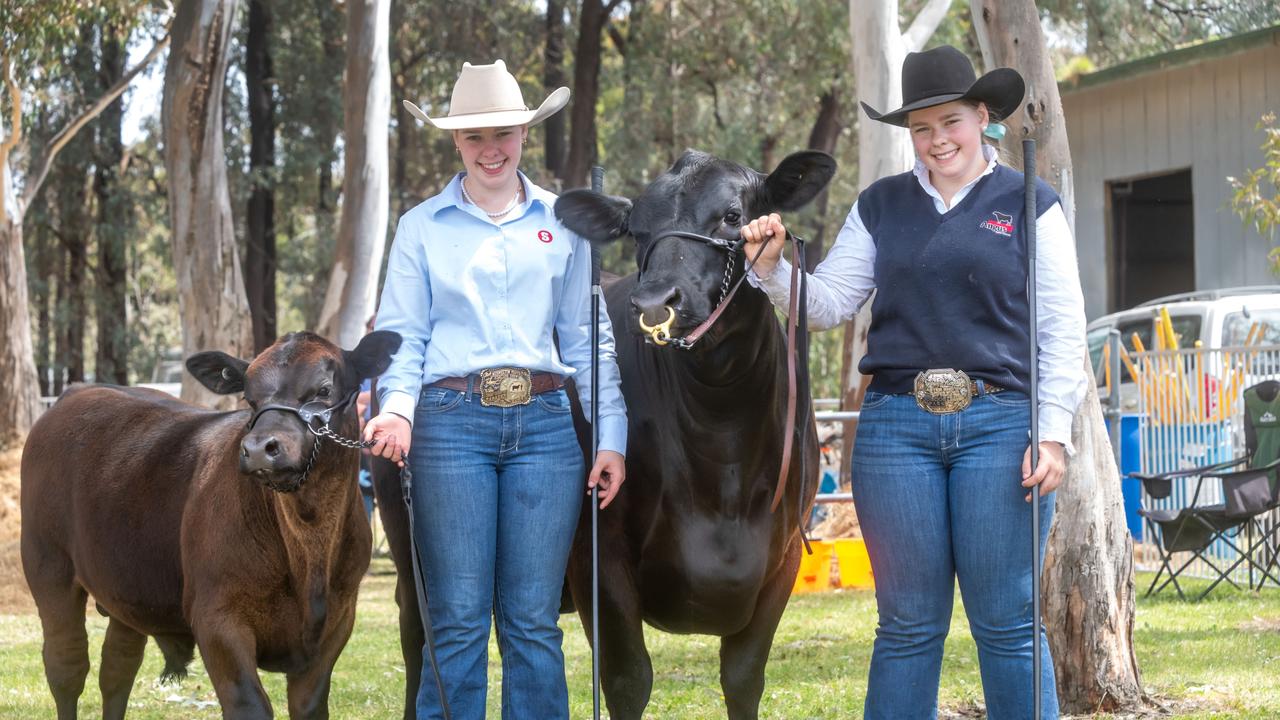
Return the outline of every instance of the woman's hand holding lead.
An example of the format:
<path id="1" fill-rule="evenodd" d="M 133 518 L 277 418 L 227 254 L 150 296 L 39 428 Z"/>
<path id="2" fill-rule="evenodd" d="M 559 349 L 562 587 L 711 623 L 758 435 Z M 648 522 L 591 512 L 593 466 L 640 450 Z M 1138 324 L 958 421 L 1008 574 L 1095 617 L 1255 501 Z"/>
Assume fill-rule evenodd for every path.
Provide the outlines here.
<path id="1" fill-rule="evenodd" d="M 740 229 L 741 235 L 745 242 L 745 252 L 748 263 L 760 253 L 752 268 L 758 277 L 766 277 L 772 274 L 782 253 L 787 235 L 779 214 L 774 213 L 754 219 Z M 760 250 L 762 242 L 765 250 Z"/>

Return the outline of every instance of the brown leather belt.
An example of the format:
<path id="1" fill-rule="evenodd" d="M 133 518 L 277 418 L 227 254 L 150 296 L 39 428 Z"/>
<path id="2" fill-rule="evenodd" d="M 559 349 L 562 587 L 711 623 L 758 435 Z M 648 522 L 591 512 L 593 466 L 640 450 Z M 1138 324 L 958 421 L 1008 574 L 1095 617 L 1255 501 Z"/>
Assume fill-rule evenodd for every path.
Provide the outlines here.
<path id="1" fill-rule="evenodd" d="M 564 386 L 564 376 L 546 372 L 531 372 L 525 368 L 487 368 L 473 375 L 464 377 L 448 377 L 430 383 L 428 387 L 438 387 L 461 392 L 472 390 L 481 393 L 481 405 L 504 407 L 528 404 L 532 396 L 557 390 Z"/>
<path id="2" fill-rule="evenodd" d="M 980 387 L 977 381 L 971 378 L 963 371 L 951 369 L 931 369 L 920 372 L 916 378 L 913 391 L 907 394 L 915 396 L 918 407 L 935 414 L 945 414 L 959 411 L 968 407 L 973 397 L 983 394 L 995 394 L 1005 389 L 984 381 Z"/>

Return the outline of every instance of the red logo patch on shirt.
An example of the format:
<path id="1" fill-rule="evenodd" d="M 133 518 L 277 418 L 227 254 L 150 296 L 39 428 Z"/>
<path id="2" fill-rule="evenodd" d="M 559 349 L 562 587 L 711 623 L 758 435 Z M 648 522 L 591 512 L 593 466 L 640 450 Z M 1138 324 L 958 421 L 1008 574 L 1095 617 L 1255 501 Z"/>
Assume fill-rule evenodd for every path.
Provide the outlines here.
<path id="1" fill-rule="evenodd" d="M 551 243 L 553 239 L 552 235 L 549 231 L 544 229 L 545 230 L 541 230 L 536 234 L 539 240 L 544 243 Z"/>
<path id="2" fill-rule="evenodd" d="M 999 235 L 1010 237 L 1014 230 L 1012 215 L 1007 214 L 996 211 L 992 211 L 993 218 L 985 221 L 980 224 L 981 228 L 989 230 Z"/>

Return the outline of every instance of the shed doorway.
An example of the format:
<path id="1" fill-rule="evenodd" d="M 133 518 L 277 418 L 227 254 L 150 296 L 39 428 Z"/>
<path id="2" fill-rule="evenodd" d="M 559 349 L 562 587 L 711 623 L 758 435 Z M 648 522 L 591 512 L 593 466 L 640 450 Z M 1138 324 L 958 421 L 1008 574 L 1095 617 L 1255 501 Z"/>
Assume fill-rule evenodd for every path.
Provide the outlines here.
<path id="1" fill-rule="evenodd" d="M 1191 169 L 1186 169 L 1156 176 L 1107 182 L 1107 187 L 1111 216 L 1111 311 L 1123 310 L 1157 297 L 1195 290 L 1194 226 Z"/>

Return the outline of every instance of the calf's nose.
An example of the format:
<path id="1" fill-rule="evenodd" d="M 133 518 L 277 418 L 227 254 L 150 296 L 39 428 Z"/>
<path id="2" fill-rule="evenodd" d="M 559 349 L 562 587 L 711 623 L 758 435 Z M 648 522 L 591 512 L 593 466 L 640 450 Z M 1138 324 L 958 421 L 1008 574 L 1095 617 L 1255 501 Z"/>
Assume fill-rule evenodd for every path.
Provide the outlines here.
<path id="1" fill-rule="evenodd" d="M 243 440 L 241 445 L 240 468 L 242 473 L 249 474 L 260 471 L 274 470 L 281 454 L 281 445 L 278 439 L 273 435 L 258 437 L 250 435 Z"/>
<path id="2" fill-rule="evenodd" d="M 632 294 L 631 301 L 632 307 L 646 324 L 656 325 L 665 321 L 668 316 L 668 307 L 678 315 L 682 298 L 678 289 L 669 286 L 657 288 L 638 289 Z"/>

